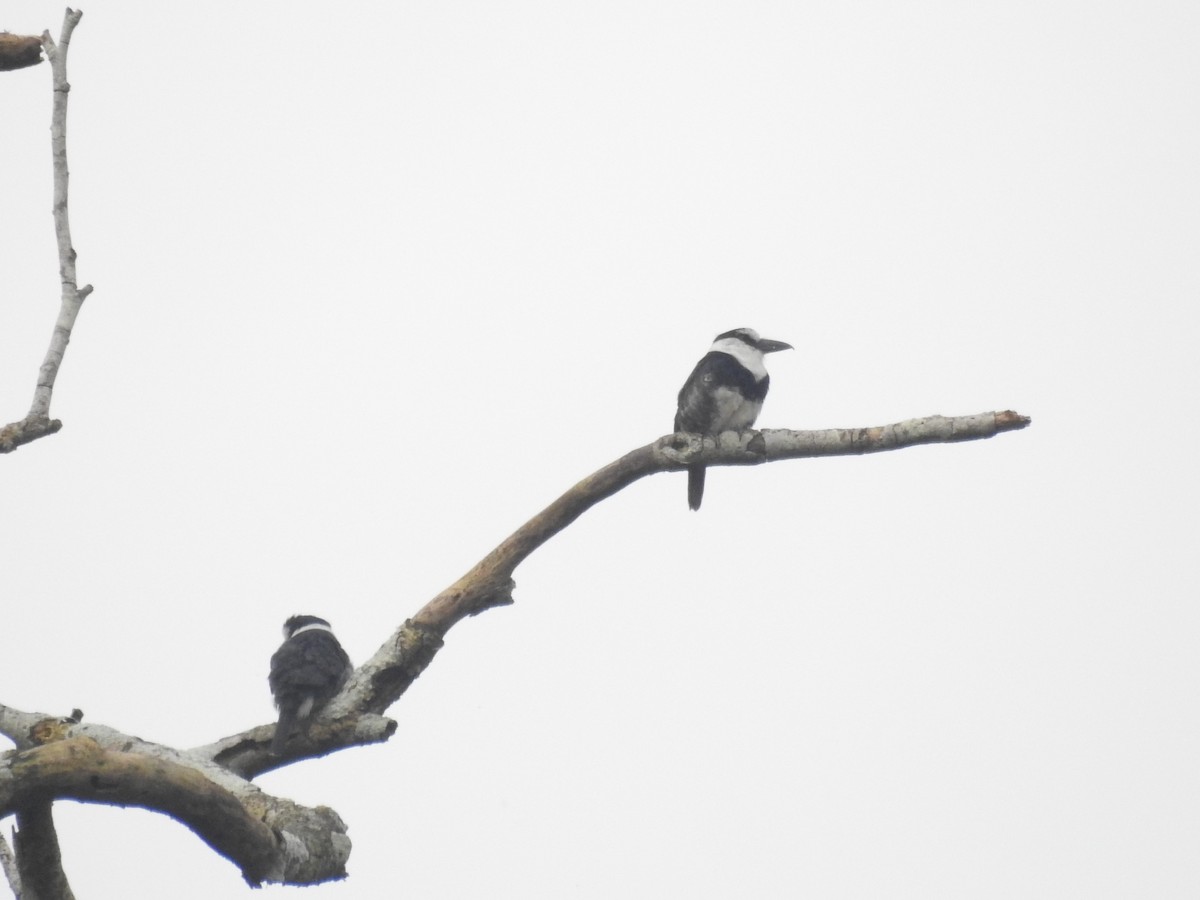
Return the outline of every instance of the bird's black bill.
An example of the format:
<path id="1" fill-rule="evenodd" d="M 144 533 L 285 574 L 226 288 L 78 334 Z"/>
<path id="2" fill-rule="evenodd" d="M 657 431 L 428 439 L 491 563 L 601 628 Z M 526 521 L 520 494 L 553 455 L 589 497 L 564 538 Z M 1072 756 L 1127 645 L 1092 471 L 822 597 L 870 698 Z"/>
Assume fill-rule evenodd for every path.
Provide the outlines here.
<path id="1" fill-rule="evenodd" d="M 794 349 L 791 345 L 784 342 L 766 339 L 760 339 L 757 344 L 761 352 L 768 353 L 786 350 Z"/>

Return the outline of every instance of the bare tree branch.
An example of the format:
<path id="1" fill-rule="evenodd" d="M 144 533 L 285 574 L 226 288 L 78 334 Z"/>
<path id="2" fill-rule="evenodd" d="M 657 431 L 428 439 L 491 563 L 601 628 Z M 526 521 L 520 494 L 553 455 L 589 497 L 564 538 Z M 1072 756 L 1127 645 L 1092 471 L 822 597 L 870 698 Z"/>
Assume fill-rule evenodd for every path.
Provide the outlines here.
<path id="1" fill-rule="evenodd" d="M 60 309 L 46 356 L 41 366 L 31 408 L 25 418 L 0 428 L 0 453 L 10 452 L 20 446 L 59 430 L 62 422 L 48 418 L 55 382 L 82 303 L 92 290 L 91 284 L 78 288 L 75 263 L 76 255 L 71 239 L 68 211 L 69 174 L 66 147 L 66 121 L 69 86 L 66 64 L 71 36 L 83 13 L 67 8 L 58 43 L 46 31 L 41 39 L 51 63 L 53 82 L 53 104 L 51 135 L 54 182 L 53 215 L 58 248 L 61 289 Z"/>
<path id="2" fill-rule="evenodd" d="M 188 750 L 189 755 L 210 761 L 244 778 L 252 778 L 262 773 L 305 759 L 318 758 L 343 749 L 387 741 L 395 732 L 398 724 L 393 720 L 376 714 L 352 712 L 333 718 L 323 715 L 309 725 L 305 741 L 293 740 L 279 757 L 266 751 L 274 732 L 275 724 L 260 725 L 210 744 Z"/>
<path id="3" fill-rule="evenodd" d="M 41 368 L 38 385 L 29 417 L 48 417 L 54 383 L 83 299 L 92 291 L 90 284 L 81 289 L 77 288 L 76 253 L 72 243 L 68 211 L 69 172 L 66 143 L 67 108 L 70 86 L 67 77 L 67 56 L 72 34 L 83 13 L 67 8 L 59 41 L 56 45 L 48 32 L 42 36 L 52 68 L 54 101 L 51 128 L 54 181 L 53 215 L 59 255 L 60 279 L 62 287 L 61 309 L 46 358 Z"/>
<path id="4" fill-rule="evenodd" d="M 29 810 L 33 805 L 61 798 L 150 809 L 166 814 L 186 825 L 215 850 L 238 866 L 247 882 L 257 885 L 265 881 L 307 885 L 342 878 L 351 847 L 344 823 L 333 810 L 323 807 L 312 809 L 266 794 L 257 786 L 206 759 L 146 741 L 105 726 L 28 713 L 0 705 L 0 718 L 30 746 L 0 756 L 0 818 Z"/>
<path id="5" fill-rule="evenodd" d="M 711 466 L 753 465 L 790 459 L 874 453 L 927 444 L 977 440 L 1026 427 L 1031 419 L 1011 411 L 956 417 L 933 416 L 876 427 L 811 431 L 776 430 L 729 432 L 716 438 L 684 433 L 668 435 L 631 452 L 585 478 L 514 532 L 450 587 L 441 592 L 401 626 L 371 658 L 356 670 L 343 692 L 324 708 L 312 730 L 314 740 L 310 750 L 290 749 L 296 756 L 275 757 L 266 751 L 272 726 L 261 726 L 192 751 L 248 778 L 307 756 L 323 755 L 343 747 L 387 739 L 395 723 L 381 717 L 428 665 L 442 646 L 444 634 L 458 621 L 492 607 L 512 603 L 513 572 L 523 560 L 593 506 L 643 477 L 661 472 L 680 471 L 696 461 Z"/>
<path id="6" fill-rule="evenodd" d="M 689 464 L 702 462 L 709 466 L 754 465 L 788 459 L 873 453 L 926 444 L 982 439 L 1028 426 L 1030 419 L 1010 411 L 959 417 L 930 416 L 877 427 L 812 431 L 770 430 L 723 434 L 716 438 L 684 433 L 669 435 L 629 453 L 581 481 L 511 535 L 454 584 L 432 599 L 357 671 L 341 697 L 331 703 L 325 714 L 336 715 L 345 708 L 381 713 L 395 701 L 428 664 L 441 645 L 440 639 L 457 621 L 491 607 L 512 602 L 512 573 L 531 553 L 597 503 L 649 474 L 684 470 Z"/>
<path id="7" fill-rule="evenodd" d="M 523 560 L 597 503 L 649 474 L 681 470 L 698 461 L 710 466 L 753 465 L 789 459 L 873 453 L 930 443 L 975 440 L 1026 427 L 1031 420 L 1012 411 L 958 417 L 935 416 L 876 427 L 817 431 L 764 430 L 722 434 L 716 438 L 684 433 L 668 435 L 629 453 L 579 482 L 502 542 L 466 574 L 416 612 L 354 675 L 345 689 L 312 723 L 307 741 L 293 743 L 283 758 L 267 752 L 274 724 L 263 725 L 187 753 L 150 743 L 104 726 L 80 724 L 81 713 L 57 719 L 0 705 L 0 731 L 18 746 L 0 758 L 0 818 L 17 811 L 28 816 L 37 804 L 60 798 L 143 807 L 165 813 L 186 824 L 219 853 L 237 864 L 250 884 L 272 881 L 301 885 L 343 877 L 350 848 L 344 824 L 333 811 L 323 807 L 313 810 L 267 795 L 248 780 L 261 772 L 344 748 L 389 739 L 397 724 L 381 715 L 421 673 L 440 649 L 445 632 L 463 618 L 512 601 L 513 573 Z"/>

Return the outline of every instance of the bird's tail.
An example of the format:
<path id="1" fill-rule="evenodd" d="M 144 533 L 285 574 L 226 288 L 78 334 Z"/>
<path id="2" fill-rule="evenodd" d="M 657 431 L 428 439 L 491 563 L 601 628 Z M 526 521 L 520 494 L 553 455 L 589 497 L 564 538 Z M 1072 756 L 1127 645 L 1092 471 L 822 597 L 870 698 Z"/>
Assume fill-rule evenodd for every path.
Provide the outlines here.
<path id="1" fill-rule="evenodd" d="M 690 510 L 696 510 L 700 508 L 704 490 L 705 480 L 705 467 L 701 465 L 693 465 L 688 467 L 688 505 Z"/>
<path id="2" fill-rule="evenodd" d="M 277 756 L 282 754 L 287 740 L 295 729 L 295 714 L 293 710 L 281 710 L 279 720 L 271 744 L 270 753 Z"/>

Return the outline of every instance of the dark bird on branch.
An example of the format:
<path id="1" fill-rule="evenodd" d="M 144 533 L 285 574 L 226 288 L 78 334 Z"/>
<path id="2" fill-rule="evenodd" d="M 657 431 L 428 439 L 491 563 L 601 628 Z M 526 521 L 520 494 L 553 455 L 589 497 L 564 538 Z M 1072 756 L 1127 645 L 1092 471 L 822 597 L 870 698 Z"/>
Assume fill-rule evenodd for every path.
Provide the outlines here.
<path id="1" fill-rule="evenodd" d="M 769 380 L 764 361 L 764 354 L 793 348 L 788 343 L 762 338 L 752 329 L 740 328 L 718 335 L 707 354 L 699 361 L 679 393 L 674 428 L 675 432 L 691 432 L 714 437 L 726 431 L 742 431 L 751 427 L 756 420 L 769 387 Z M 688 469 L 688 505 L 693 511 L 700 508 L 705 484 L 705 466 L 692 464 Z"/>
<path id="2" fill-rule="evenodd" d="M 296 615 L 288 619 L 283 626 L 284 642 L 272 656 L 269 683 L 280 716 L 271 745 L 271 754 L 280 755 L 288 739 L 298 728 L 306 734 L 308 725 L 315 713 L 337 694 L 349 679 L 352 669 L 348 656 L 332 632 L 329 622 L 316 616 Z"/>

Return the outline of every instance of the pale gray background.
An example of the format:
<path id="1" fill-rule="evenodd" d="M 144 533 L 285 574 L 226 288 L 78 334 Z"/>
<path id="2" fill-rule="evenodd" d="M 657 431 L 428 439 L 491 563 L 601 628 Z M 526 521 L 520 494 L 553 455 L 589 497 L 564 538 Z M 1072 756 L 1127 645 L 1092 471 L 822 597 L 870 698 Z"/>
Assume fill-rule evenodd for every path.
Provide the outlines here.
<path id="1" fill-rule="evenodd" d="M 1200 5 L 1193 3 L 435 2 L 89 4 L 70 53 L 72 214 L 86 303 L 54 397 L 63 432 L 0 460 L 0 588 L 4 610 L 0 700 L 23 709 L 69 712 L 179 747 L 204 743 L 272 718 L 265 668 L 289 613 L 326 615 L 356 662 L 510 531 L 584 474 L 669 430 L 676 391 L 715 333 L 745 324 L 798 348 L 774 358 L 764 427 L 825 428 L 1012 407 L 1035 418 L 1031 430 L 975 444 L 711 472 L 703 512 L 688 513 L 683 475 L 648 479 L 594 510 L 517 571 L 518 605 L 464 622 L 400 705 L 393 741 L 263 777 L 266 790 L 338 809 L 352 828 L 351 879 L 310 892 L 315 897 L 1193 898 L 1200 894 L 1200 748 L 1195 456 L 1200 226 Z M 50 70 L 46 66 L 0 76 L 0 421 L 24 415 L 58 304 L 48 145 Z M 245 897 L 237 871 L 174 822 L 141 811 L 57 806 L 67 870 L 80 897 Z M 59 32 L 61 4 L 6 2 L 0 28 Z"/>

